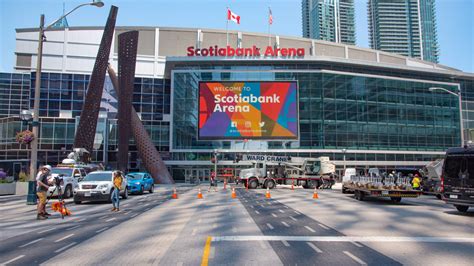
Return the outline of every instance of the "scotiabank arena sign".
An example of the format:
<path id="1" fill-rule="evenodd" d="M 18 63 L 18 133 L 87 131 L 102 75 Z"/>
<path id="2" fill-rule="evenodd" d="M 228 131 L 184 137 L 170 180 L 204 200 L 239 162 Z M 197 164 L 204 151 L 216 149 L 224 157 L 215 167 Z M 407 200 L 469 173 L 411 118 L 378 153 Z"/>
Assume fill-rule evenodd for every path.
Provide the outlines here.
<path id="1" fill-rule="evenodd" d="M 272 46 L 266 46 L 265 50 L 254 45 L 250 48 L 234 48 L 230 46 L 224 48 L 216 45 L 205 48 L 196 48 L 193 46 L 187 47 L 187 56 L 199 56 L 208 57 L 206 56 L 214 57 L 263 57 L 305 57 L 305 48 L 276 48 Z"/>

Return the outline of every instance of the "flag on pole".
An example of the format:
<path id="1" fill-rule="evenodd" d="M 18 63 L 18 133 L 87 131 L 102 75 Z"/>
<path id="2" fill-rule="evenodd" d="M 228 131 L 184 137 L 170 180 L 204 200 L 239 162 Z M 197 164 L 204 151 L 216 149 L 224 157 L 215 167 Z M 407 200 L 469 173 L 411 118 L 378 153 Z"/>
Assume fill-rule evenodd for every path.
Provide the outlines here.
<path id="1" fill-rule="evenodd" d="M 230 20 L 238 24 L 240 24 L 240 16 L 234 13 L 229 9 L 228 8 L 227 16 L 227 20 Z"/>
<path id="2" fill-rule="evenodd" d="M 273 18 L 271 8 L 269 8 L 269 23 L 271 26 L 273 22 Z"/>

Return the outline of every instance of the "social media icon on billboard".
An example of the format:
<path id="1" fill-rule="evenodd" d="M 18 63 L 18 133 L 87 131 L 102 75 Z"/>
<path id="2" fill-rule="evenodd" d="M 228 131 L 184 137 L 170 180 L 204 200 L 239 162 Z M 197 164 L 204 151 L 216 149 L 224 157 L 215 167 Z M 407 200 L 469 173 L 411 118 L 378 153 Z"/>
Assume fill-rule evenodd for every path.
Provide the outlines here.
<path id="1" fill-rule="evenodd" d="M 231 126 L 232 128 L 236 128 L 237 126 L 237 122 L 231 122 Z"/>
<path id="2" fill-rule="evenodd" d="M 262 128 L 263 126 L 264 128 L 265 122 L 261 121 L 263 122 L 259 122 L 259 126 Z"/>
<path id="3" fill-rule="evenodd" d="M 245 127 L 250 128 L 251 126 L 251 122 L 250 121 L 246 121 L 245 123 Z"/>

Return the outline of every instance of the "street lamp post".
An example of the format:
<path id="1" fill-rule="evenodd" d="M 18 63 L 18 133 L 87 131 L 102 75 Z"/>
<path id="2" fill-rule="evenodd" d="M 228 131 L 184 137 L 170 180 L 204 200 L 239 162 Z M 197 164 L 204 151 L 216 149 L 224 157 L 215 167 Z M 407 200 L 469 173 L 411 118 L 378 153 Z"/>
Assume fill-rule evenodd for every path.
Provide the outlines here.
<path id="1" fill-rule="evenodd" d="M 31 143 L 30 178 L 30 182 L 34 182 L 36 174 L 38 153 L 38 148 L 39 116 L 40 93 L 42 62 L 43 47 L 43 43 L 46 39 L 44 33 L 47 30 L 51 28 L 54 24 L 81 7 L 89 5 L 99 7 L 105 6 L 103 2 L 99 0 L 95 0 L 88 3 L 81 4 L 77 6 L 73 9 L 56 20 L 47 26 L 44 26 L 44 14 L 41 14 L 40 19 L 39 33 L 38 44 L 38 51 L 37 58 L 35 88 L 33 112 L 33 119 L 32 130 L 34 138 Z M 27 200 L 27 204 L 36 204 L 36 196 L 34 195 L 34 191 L 29 190 Z"/>
<path id="2" fill-rule="evenodd" d="M 464 130 L 462 112 L 462 99 L 461 92 L 460 88 L 459 88 L 457 93 L 453 92 L 441 87 L 430 87 L 429 90 L 430 92 L 439 91 L 443 91 L 450 94 L 454 95 L 458 97 L 459 105 L 460 126 L 461 136 L 461 146 L 465 145 L 464 144 Z"/>
<path id="3" fill-rule="evenodd" d="M 346 152 L 347 150 L 345 149 L 340 150 L 342 151 L 343 155 L 343 166 L 344 172 L 345 174 L 346 166 Z"/>

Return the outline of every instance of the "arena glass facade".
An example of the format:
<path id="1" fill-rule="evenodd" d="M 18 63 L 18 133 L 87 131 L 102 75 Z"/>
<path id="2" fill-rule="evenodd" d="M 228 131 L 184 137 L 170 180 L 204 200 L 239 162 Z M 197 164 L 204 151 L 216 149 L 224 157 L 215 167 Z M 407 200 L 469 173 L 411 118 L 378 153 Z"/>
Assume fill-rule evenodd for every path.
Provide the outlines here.
<path id="1" fill-rule="evenodd" d="M 153 141 L 177 181 L 183 180 L 189 175 L 208 176 L 211 167 L 210 158 L 217 148 L 222 166 L 231 165 L 237 154 L 246 153 L 261 153 L 307 157 L 329 156 L 341 169 L 344 157 L 346 167 L 353 165 L 368 167 L 385 165 L 389 167 L 419 165 L 442 156 L 446 148 L 460 145 L 459 109 L 456 97 L 429 92 L 428 87 L 441 87 L 454 91 L 461 87 L 464 101 L 474 101 L 474 83 L 470 80 L 460 80 L 446 79 L 440 76 L 399 71 L 386 71 L 364 67 L 349 67 L 335 64 L 290 62 L 281 63 L 257 62 L 201 62 L 170 58 L 166 78 L 135 78 L 133 103 Z M 234 80 L 264 81 L 297 80 L 299 87 L 300 137 L 298 141 L 197 141 L 197 90 L 199 81 L 230 81 Z M 40 117 L 41 115 L 39 162 L 54 164 L 63 159 L 71 149 L 89 78 L 84 74 L 42 73 Z M 8 93 L 9 87 L 21 88 L 19 98 L 24 100 L 19 105 L 7 104 L 9 113 L 2 112 L 0 122 L 0 160 L 4 168 L 14 175 L 28 164 L 28 146 L 16 144 L 15 133 L 28 127 L 15 116 L 23 109 L 32 109 L 35 75 L 2 73 L 0 82 L 6 99 L 13 99 Z M 107 77 L 105 85 L 92 160 L 114 167 L 117 151 L 116 110 L 116 96 Z M 135 171 L 142 168 L 132 139 L 130 150 L 130 169 Z M 466 128 L 474 128 L 467 120 Z M 463 117 L 468 118 L 470 114 L 467 110 Z"/>

